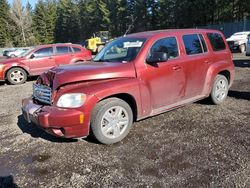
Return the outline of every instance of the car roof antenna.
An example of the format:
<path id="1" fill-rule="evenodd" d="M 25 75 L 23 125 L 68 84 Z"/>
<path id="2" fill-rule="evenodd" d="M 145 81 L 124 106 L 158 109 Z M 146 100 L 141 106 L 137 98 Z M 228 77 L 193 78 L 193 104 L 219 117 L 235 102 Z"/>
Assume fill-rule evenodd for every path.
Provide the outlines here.
<path id="1" fill-rule="evenodd" d="M 134 23 L 137 18 L 137 17 L 134 18 L 132 14 L 131 16 L 131 23 L 123 36 L 125 37 L 127 34 L 127 32 L 128 34 L 133 27 L 134 27 Z"/>

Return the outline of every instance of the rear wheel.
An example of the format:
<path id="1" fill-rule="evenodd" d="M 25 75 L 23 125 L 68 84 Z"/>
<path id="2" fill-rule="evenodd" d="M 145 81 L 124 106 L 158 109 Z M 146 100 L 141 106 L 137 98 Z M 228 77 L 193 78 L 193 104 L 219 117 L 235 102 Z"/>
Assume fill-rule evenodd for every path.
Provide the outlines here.
<path id="1" fill-rule="evenodd" d="M 226 99 L 228 92 L 228 82 L 227 78 L 223 75 L 217 75 L 214 81 L 210 97 L 211 97 L 212 102 L 215 104 L 221 104 Z"/>
<path id="2" fill-rule="evenodd" d="M 133 121 L 133 115 L 131 107 L 124 101 L 118 98 L 109 98 L 98 103 L 94 110 L 92 114 L 91 123 L 91 128 L 95 138 L 101 143 L 106 144 L 113 144 L 122 140 L 128 133 L 132 125 Z"/>
<path id="3" fill-rule="evenodd" d="M 10 69 L 7 73 L 7 78 L 8 82 L 14 85 L 21 84 L 23 84 L 27 79 L 27 75 L 26 71 L 21 68 L 14 68 Z"/>

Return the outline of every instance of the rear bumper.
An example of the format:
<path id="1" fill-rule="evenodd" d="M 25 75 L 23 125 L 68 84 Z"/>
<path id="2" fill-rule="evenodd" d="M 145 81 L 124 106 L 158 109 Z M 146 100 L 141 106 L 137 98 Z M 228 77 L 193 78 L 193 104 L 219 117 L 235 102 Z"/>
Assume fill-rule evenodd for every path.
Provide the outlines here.
<path id="1" fill-rule="evenodd" d="M 25 119 L 29 122 L 31 122 L 39 127 L 43 129 L 47 132 L 53 135 L 58 137 L 71 138 L 84 137 L 88 135 L 89 133 L 89 127 L 88 118 L 86 118 L 84 112 L 74 109 L 63 109 L 52 106 L 43 106 L 35 104 L 31 98 L 27 98 L 22 101 L 22 112 Z"/>

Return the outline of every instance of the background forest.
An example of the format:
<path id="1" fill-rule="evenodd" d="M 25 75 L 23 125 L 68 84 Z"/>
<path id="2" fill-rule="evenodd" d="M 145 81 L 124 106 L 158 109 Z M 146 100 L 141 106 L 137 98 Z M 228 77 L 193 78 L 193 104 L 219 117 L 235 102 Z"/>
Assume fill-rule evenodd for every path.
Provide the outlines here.
<path id="1" fill-rule="evenodd" d="M 250 5 L 249 0 L 39 0 L 33 8 L 29 3 L 23 7 L 21 0 L 14 0 L 12 5 L 8 5 L 7 0 L 0 0 L 0 47 L 21 46 L 28 46 L 38 44 L 44 44 L 58 42 L 65 42 L 80 43 L 91 36 L 98 31 L 110 31 L 112 37 L 120 36 L 124 34 L 131 24 L 131 32 L 135 32 L 149 30 L 173 28 L 186 28 L 204 26 L 211 24 L 216 24 L 225 22 L 240 21 L 246 16 L 250 15 Z"/>

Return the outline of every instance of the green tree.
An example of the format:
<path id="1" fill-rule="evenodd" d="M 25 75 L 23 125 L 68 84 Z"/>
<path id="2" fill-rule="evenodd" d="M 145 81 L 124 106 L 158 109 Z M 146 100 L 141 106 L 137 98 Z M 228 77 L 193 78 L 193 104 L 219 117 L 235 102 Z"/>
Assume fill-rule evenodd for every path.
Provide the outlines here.
<path id="1" fill-rule="evenodd" d="M 0 13 L 1 11 L 0 18 L 0 47 L 10 46 L 11 45 L 10 42 L 10 37 L 8 28 L 9 28 L 8 26 L 10 18 L 9 11 L 9 6 L 6 0 L 0 0 Z"/>
<path id="2" fill-rule="evenodd" d="M 45 44 L 52 43 L 55 41 L 54 36 L 56 23 L 57 15 L 56 13 L 57 7 L 56 1 L 50 0 L 45 1 L 39 0 L 37 4 L 36 5 L 33 16 L 33 31 L 35 35 L 36 39 L 36 43 L 41 44 Z"/>
<path id="3" fill-rule="evenodd" d="M 79 17 L 79 9 L 78 4 L 77 4 L 72 0 L 60 0 L 58 4 L 57 12 L 58 18 L 57 16 L 56 27 L 55 38 L 56 42 L 79 42 L 80 40 L 80 36 Z"/>
<path id="4" fill-rule="evenodd" d="M 30 6 L 23 7 L 20 0 L 14 0 L 13 3 L 13 4 L 10 10 L 10 18 L 11 18 L 9 26 L 12 37 L 13 42 L 15 46 L 23 46 L 32 45 L 32 40 L 34 40 L 33 34 L 31 28 L 32 24 L 32 20 Z"/>
<path id="5" fill-rule="evenodd" d="M 110 19 L 109 17 L 110 13 L 107 7 L 107 5 L 105 1 L 101 0 L 95 0 L 91 1 L 93 5 L 94 9 L 94 11 L 93 16 L 95 21 L 92 26 L 92 27 L 94 30 L 95 31 L 107 30 L 109 29 Z"/>

